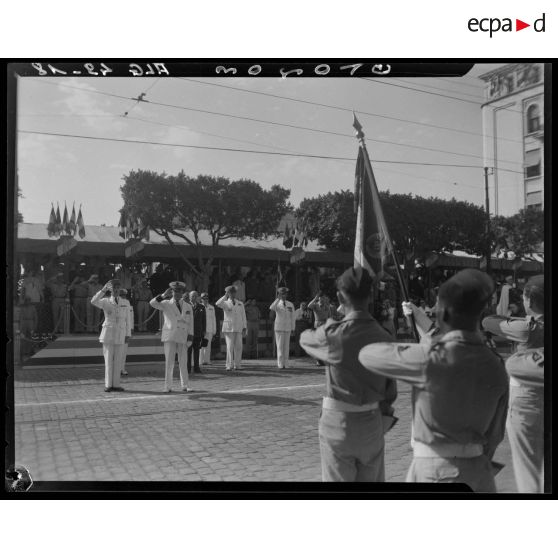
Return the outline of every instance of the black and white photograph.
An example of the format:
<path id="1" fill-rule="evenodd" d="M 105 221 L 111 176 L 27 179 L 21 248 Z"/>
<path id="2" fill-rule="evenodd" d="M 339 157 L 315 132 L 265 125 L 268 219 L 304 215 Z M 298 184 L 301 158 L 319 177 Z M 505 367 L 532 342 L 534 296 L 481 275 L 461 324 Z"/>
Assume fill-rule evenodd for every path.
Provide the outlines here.
<path id="1" fill-rule="evenodd" d="M 464 62 L 393 62 L 364 60 L 203 62 L 181 65 L 179 61 L 112 60 L 12 63 L 12 160 L 13 221 L 8 278 L 9 358 L 14 409 L 6 489 L 14 491 L 103 486 L 103 491 L 132 482 L 146 490 L 160 482 L 186 490 L 335 490 L 383 492 L 541 495 L 551 491 L 549 397 L 544 391 L 545 295 L 545 169 L 545 127 L 552 110 L 547 82 L 552 65 L 540 61 Z"/>

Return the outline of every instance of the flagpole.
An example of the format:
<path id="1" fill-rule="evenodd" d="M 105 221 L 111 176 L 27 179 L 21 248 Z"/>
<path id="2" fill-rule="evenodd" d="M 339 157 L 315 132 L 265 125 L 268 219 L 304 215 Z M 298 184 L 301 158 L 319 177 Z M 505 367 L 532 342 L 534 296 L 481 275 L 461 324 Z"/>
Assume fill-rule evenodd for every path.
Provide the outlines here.
<path id="1" fill-rule="evenodd" d="M 356 135 L 364 154 L 364 162 L 370 177 L 374 176 L 369 156 L 365 142 L 365 135 L 362 129 L 362 126 L 356 117 L 356 116 L 353 110 L 354 121 L 353 126 L 356 131 Z M 396 270 L 397 276 L 405 302 L 409 302 L 409 297 L 407 288 L 402 275 L 400 265 L 394 248 L 390 239 L 389 243 Z M 417 342 L 420 340 L 414 317 L 411 313 L 410 319 L 414 336 Z"/>

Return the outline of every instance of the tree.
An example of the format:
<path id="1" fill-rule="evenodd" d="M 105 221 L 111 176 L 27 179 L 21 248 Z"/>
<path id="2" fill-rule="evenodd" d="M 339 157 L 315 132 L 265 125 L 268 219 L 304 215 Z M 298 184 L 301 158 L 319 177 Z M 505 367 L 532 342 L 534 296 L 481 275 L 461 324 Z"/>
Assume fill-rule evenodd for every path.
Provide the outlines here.
<path id="1" fill-rule="evenodd" d="M 491 219 L 491 225 L 493 244 L 495 251 L 504 250 L 505 253 L 514 252 L 518 258 L 530 253 L 540 251 L 540 246 L 544 239 L 544 214 L 541 209 L 533 207 L 528 207 L 520 210 L 517 214 L 508 217 L 496 216 Z"/>
<path id="2" fill-rule="evenodd" d="M 140 218 L 142 223 L 164 237 L 197 276 L 207 285 L 216 247 L 223 240 L 231 237 L 260 239 L 276 234 L 280 219 L 291 207 L 287 201 L 291 191 L 276 184 L 267 191 L 254 181 L 247 179 L 231 181 L 227 178 L 200 175 L 195 178 L 189 177 L 182 172 L 175 176 L 137 169 L 124 177 L 124 184 L 121 188 L 124 204 L 123 210 L 134 219 Z M 177 236 L 196 249 L 197 262 L 193 263 L 185 257 L 176 241 Z M 211 240 L 209 257 L 203 259 L 201 232 L 206 230 Z"/>
<path id="3" fill-rule="evenodd" d="M 388 191 L 379 193 L 388 229 L 401 263 L 405 263 L 406 267 L 416 258 L 425 257 L 429 252 L 461 250 L 476 254 L 482 253 L 484 245 L 485 215 L 483 209 L 470 203 L 454 200 L 444 200 L 437 198 L 426 198 L 405 194 L 392 194 Z M 343 190 L 303 200 L 296 212 L 297 218 L 305 222 L 308 237 L 329 249 L 353 251 L 355 238 L 356 216 L 354 209 L 354 193 L 348 190 Z"/>

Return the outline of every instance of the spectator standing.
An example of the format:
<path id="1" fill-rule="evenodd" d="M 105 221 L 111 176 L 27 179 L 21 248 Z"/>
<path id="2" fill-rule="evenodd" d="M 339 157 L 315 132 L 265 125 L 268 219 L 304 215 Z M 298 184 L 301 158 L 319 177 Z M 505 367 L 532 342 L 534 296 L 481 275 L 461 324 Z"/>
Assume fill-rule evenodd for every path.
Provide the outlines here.
<path id="1" fill-rule="evenodd" d="M 211 364 L 211 353 L 212 341 L 217 331 L 215 309 L 209 302 L 209 296 L 207 292 L 203 292 L 200 297 L 201 301 L 205 308 L 206 316 L 206 334 L 205 338 L 208 344 L 202 342 L 202 346 L 200 353 L 201 364 Z"/>
<path id="2" fill-rule="evenodd" d="M 188 349 L 188 373 L 202 373 L 200 366 L 200 352 L 202 341 L 206 336 L 207 332 L 206 327 L 206 309 L 199 299 L 199 293 L 196 291 L 191 291 L 189 295 L 189 302 L 192 308 L 193 314 L 193 324 L 194 326 L 192 343 Z M 193 358 L 193 367 L 192 364 L 192 356 Z"/>
<path id="3" fill-rule="evenodd" d="M 143 332 L 147 331 L 147 320 L 149 315 L 150 309 L 149 301 L 152 299 L 153 295 L 151 290 L 148 285 L 148 281 L 146 278 L 142 278 L 134 289 L 134 297 L 136 302 L 137 318 L 137 329 L 139 332 Z"/>
<path id="4" fill-rule="evenodd" d="M 87 304 L 86 310 L 87 322 L 87 332 L 96 333 L 98 329 L 101 319 L 101 308 L 96 305 L 91 304 Z M 97 274 L 92 274 L 87 281 L 88 287 L 88 293 L 87 295 L 90 302 L 92 298 L 102 287 Z"/>
<path id="5" fill-rule="evenodd" d="M 64 333 L 64 319 L 65 301 L 67 294 L 67 285 L 63 278 L 65 273 L 59 272 L 47 282 L 47 287 L 51 294 L 51 301 L 54 331 L 56 333 Z"/>
<path id="6" fill-rule="evenodd" d="M 302 356 L 303 350 L 299 343 L 300 339 L 301 333 L 307 329 L 312 328 L 313 322 L 313 312 L 308 308 L 308 304 L 305 302 L 301 302 L 300 307 L 295 312 L 295 356 L 299 357 Z"/>
<path id="7" fill-rule="evenodd" d="M 260 312 L 255 299 L 250 299 L 246 302 L 245 309 L 247 325 L 246 349 L 248 354 L 248 358 L 256 358 L 258 354 L 258 339 L 260 323 Z"/>

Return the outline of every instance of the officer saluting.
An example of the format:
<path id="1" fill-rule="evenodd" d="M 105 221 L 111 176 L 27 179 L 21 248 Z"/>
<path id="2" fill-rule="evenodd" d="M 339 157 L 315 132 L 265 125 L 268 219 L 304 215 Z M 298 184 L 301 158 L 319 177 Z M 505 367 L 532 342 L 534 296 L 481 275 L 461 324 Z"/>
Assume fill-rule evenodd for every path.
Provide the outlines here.
<path id="1" fill-rule="evenodd" d="M 132 333 L 132 322 L 130 318 L 129 302 L 118 297 L 120 283 L 117 279 L 106 283 L 91 299 L 91 305 L 103 310 L 105 316 L 99 341 L 103 344 L 103 354 L 105 362 L 105 391 L 124 391 L 120 384 L 120 374 L 124 349 Z M 112 297 L 108 298 L 103 298 L 110 289 Z"/>
<path id="2" fill-rule="evenodd" d="M 496 492 L 491 462 L 494 452 L 504 436 L 508 394 L 507 376 L 502 360 L 486 346 L 479 330 L 480 317 L 494 290 L 494 283 L 488 275 L 477 270 L 467 269 L 458 273 L 440 287 L 437 306 L 438 339 L 430 337 L 430 342 L 418 344 L 384 343 L 368 345 L 360 351 L 359 360 L 370 372 L 405 381 L 412 385 L 413 425 L 412 443 L 414 456 L 407 478 L 407 482 L 464 482 L 477 492 Z"/>
<path id="3" fill-rule="evenodd" d="M 172 387 L 175 356 L 178 353 L 178 358 L 182 391 L 190 391 L 188 387 L 187 348 L 191 345 L 193 338 L 193 313 L 191 305 L 182 299 L 185 289 L 185 284 L 178 281 L 169 283 L 169 288 L 162 294 L 152 299 L 149 304 L 163 313 L 164 317 L 161 340 L 164 346 L 165 362 L 165 392 L 172 392 Z"/>
<path id="4" fill-rule="evenodd" d="M 338 298 L 344 309 L 344 318 L 340 321 L 329 320 L 316 330 L 307 330 L 301 333 L 300 345 L 309 355 L 326 363 L 326 392 L 319 424 L 319 433 L 323 481 L 350 481 L 383 482 L 385 478 L 384 457 L 384 432 L 382 409 L 387 412 L 397 395 L 395 382 L 387 380 L 382 376 L 371 374 L 358 362 L 358 351 L 367 344 L 390 340 L 390 336 L 367 311 L 371 297 L 372 279 L 367 271 L 361 268 L 349 268 L 337 280 Z"/>
<path id="5" fill-rule="evenodd" d="M 242 337 L 246 335 L 247 329 L 247 324 L 244 304 L 236 298 L 236 288 L 232 286 L 225 287 L 225 295 L 216 301 L 215 305 L 223 310 L 224 314 L 224 318 L 222 328 L 226 343 L 226 370 L 231 370 L 232 366 L 236 369 L 241 369 L 242 347 Z"/>
<path id="6" fill-rule="evenodd" d="M 270 305 L 270 310 L 275 312 L 275 320 L 274 327 L 277 350 L 277 364 L 278 368 L 289 368 L 289 360 L 290 337 L 295 328 L 295 306 L 289 301 L 287 301 L 287 296 L 289 289 L 285 287 L 280 287 L 277 292 L 279 297 Z"/>

